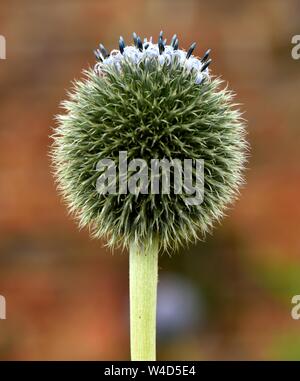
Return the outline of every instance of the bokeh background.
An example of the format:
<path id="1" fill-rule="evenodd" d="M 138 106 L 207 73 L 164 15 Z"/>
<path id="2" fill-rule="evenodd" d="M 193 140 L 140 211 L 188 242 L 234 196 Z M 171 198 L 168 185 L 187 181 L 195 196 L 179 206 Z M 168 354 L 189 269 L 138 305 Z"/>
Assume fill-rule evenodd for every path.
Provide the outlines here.
<path id="1" fill-rule="evenodd" d="M 160 259 L 158 322 L 158 359 L 183 359 L 300 359 L 300 322 L 291 318 L 291 297 L 300 293 L 300 202 L 300 156 L 299 141 L 300 62 L 291 58 L 291 36 L 300 33 L 300 0 L 294 0 L 126 0 L 122 1 L 110 0 L 12 0 L 0 2 L 0 34 L 7 38 L 7 60 L 0 60 L 0 294 L 7 298 L 7 320 L 0 320 L 0 359 L 44 360 L 49 359 L 109 359 L 124 360 L 129 358 L 128 286 L 128 253 L 112 253 L 103 247 L 106 242 L 91 240 L 87 231 L 79 231 L 56 192 L 50 169 L 49 150 L 53 115 L 59 112 L 59 104 L 74 77 L 80 78 L 82 69 L 94 64 L 93 50 L 100 41 L 109 49 L 115 48 L 120 34 L 128 41 L 133 31 L 143 36 L 156 36 L 162 28 L 169 39 L 175 31 L 179 36 L 181 46 L 187 48 L 191 42 L 198 41 L 196 54 L 201 55 L 210 46 L 213 50 L 213 73 L 222 75 L 238 95 L 248 121 L 251 156 L 246 174 L 247 182 L 240 199 L 205 243 L 200 243 L 170 258 L 165 256 Z"/>

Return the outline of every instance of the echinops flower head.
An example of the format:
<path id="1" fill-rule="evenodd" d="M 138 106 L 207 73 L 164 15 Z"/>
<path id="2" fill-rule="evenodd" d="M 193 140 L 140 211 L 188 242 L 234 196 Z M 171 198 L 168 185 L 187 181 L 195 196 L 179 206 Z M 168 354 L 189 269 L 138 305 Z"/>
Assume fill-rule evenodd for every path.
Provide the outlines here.
<path id="1" fill-rule="evenodd" d="M 222 85 L 222 81 L 209 73 L 210 50 L 206 51 L 200 59 L 194 56 L 195 43 L 186 51 L 179 49 L 178 37 L 174 35 L 169 45 L 160 32 L 157 44 L 151 38 L 143 40 L 134 33 L 132 46 L 126 46 L 123 37 L 119 41 L 119 49 L 109 53 L 101 43 L 95 51 L 97 62 L 93 68 L 85 72 L 85 78 L 75 82 L 68 100 L 63 102 L 65 113 L 57 117 L 58 124 L 53 135 L 52 159 L 58 187 L 72 212 L 78 220 L 80 227 L 88 226 L 95 238 L 105 237 L 111 246 L 120 245 L 127 248 L 132 241 L 143 246 L 157 238 L 161 249 L 171 251 L 186 243 L 203 237 L 223 216 L 226 209 L 236 198 L 243 181 L 243 170 L 246 159 L 247 145 L 245 138 L 245 125 L 237 106 L 233 101 L 233 93 Z M 203 182 L 195 184 L 204 190 L 202 203 L 187 205 L 185 194 L 176 191 L 171 183 L 169 194 L 144 192 L 140 188 L 135 194 L 128 192 L 101 193 L 97 187 L 99 176 L 99 160 L 110 160 L 120 166 L 120 152 L 127 152 L 127 160 L 142 159 L 150 169 L 152 159 L 173 161 L 178 160 L 203 160 Z M 130 170 L 125 181 L 129 181 L 137 174 Z M 171 167 L 171 177 L 176 177 L 175 169 Z M 115 183 L 121 183 L 119 177 Z"/>

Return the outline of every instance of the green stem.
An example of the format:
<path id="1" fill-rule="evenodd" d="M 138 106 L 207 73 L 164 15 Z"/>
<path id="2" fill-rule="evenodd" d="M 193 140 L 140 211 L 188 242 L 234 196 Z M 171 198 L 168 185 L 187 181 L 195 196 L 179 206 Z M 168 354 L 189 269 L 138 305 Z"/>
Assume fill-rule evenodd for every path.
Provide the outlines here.
<path id="1" fill-rule="evenodd" d="M 152 361 L 156 360 L 156 314 L 157 292 L 158 268 L 158 242 L 154 241 L 146 250 L 142 250 L 133 243 L 130 246 L 129 276 L 130 284 L 130 329 L 131 351 L 131 361 Z"/>

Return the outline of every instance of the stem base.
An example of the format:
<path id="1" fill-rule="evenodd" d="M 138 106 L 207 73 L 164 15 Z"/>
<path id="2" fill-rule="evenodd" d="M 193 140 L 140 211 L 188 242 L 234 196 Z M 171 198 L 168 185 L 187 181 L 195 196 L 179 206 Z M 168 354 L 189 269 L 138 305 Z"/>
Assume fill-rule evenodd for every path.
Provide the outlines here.
<path id="1" fill-rule="evenodd" d="M 129 274 L 130 292 L 130 327 L 131 357 L 132 361 L 156 361 L 156 314 L 157 292 L 158 270 L 158 242 L 154 242 L 144 251 L 133 243 L 130 246 Z"/>

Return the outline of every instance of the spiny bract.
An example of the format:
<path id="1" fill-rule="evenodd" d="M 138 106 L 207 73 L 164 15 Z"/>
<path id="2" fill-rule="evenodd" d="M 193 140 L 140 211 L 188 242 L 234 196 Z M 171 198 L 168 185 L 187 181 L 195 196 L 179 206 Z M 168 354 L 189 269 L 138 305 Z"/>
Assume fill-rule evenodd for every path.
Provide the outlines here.
<path id="1" fill-rule="evenodd" d="M 239 187 L 243 181 L 242 174 L 246 154 L 245 127 L 238 111 L 232 102 L 233 94 L 226 88 L 220 89 L 221 80 L 209 76 L 209 50 L 200 60 L 192 55 L 195 44 L 186 52 L 178 48 L 178 40 L 176 34 L 168 46 L 161 33 L 157 44 L 152 43 L 152 39 L 143 41 L 134 33 L 134 46 L 126 46 L 122 36 L 119 42 L 119 50 L 108 53 L 101 43 L 95 53 L 98 62 L 93 70 L 85 71 L 86 77 L 81 81 L 76 81 L 67 101 L 63 102 L 66 114 L 58 116 L 58 123 L 53 136 L 52 157 L 58 186 L 69 206 L 70 211 L 75 214 L 81 227 L 89 226 L 95 237 L 106 237 L 111 246 L 120 244 L 126 248 L 133 239 L 137 244 L 146 244 L 158 238 L 161 249 L 172 250 L 183 244 L 202 236 L 222 217 L 226 208 L 237 196 Z M 110 194 L 99 194 L 95 186 L 98 178 L 97 164 L 100 159 L 109 158 L 118 163 L 120 151 L 127 151 L 128 159 L 142 158 L 149 164 L 151 159 L 204 159 L 204 199 L 202 204 L 187 206 L 182 194 Z"/>

